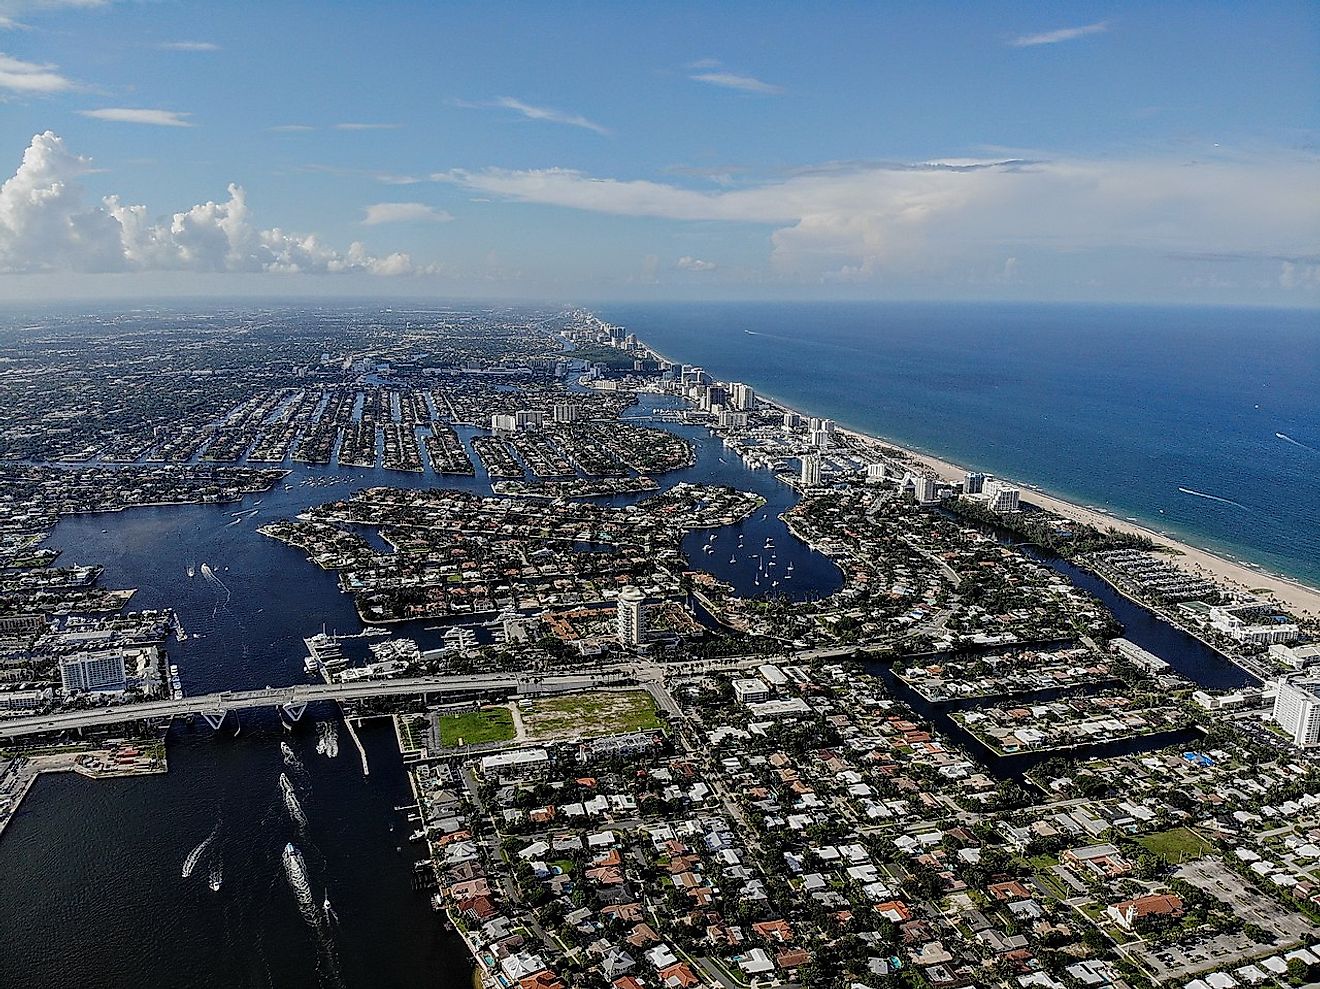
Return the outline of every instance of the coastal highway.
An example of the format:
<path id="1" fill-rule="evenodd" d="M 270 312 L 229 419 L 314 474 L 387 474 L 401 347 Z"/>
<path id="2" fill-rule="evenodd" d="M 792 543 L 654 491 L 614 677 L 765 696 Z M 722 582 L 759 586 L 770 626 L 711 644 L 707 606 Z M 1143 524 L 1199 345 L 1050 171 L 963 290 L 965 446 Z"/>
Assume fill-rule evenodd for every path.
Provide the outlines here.
<path id="1" fill-rule="evenodd" d="M 419 677 L 326 684 L 316 683 L 242 691 L 229 691 L 188 697 L 0 720 L 0 739 L 144 720 L 167 719 L 189 715 L 220 716 L 228 712 L 263 707 L 278 707 L 294 710 L 318 701 L 345 701 L 424 694 L 456 694 L 503 690 L 526 694 L 586 689 L 607 682 L 617 682 L 620 672 L 603 670 L 596 673 L 531 677 L 505 673 Z"/>

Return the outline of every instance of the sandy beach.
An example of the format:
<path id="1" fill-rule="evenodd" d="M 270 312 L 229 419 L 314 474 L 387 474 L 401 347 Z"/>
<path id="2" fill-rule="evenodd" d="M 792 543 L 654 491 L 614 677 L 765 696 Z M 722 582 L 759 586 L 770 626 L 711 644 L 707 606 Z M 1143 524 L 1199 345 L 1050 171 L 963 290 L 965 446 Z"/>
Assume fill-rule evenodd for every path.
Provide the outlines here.
<path id="1" fill-rule="evenodd" d="M 1147 536 L 1180 555 L 1174 558 L 1178 564 L 1194 573 L 1212 578 L 1236 589 L 1273 598 L 1286 609 L 1299 616 L 1320 617 L 1320 590 L 1292 579 L 1249 567 L 1129 521 L 1070 502 L 1061 497 L 1026 488 L 1021 496 L 1024 501 L 1083 523 Z M 961 481 L 967 471 L 976 469 L 913 450 L 891 440 L 839 426 L 838 431 L 864 444 L 882 446 L 899 451 L 907 457 L 926 466 L 942 479 L 952 482 Z M 812 415 L 767 395 L 757 394 L 760 400 L 773 408 L 807 417 Z M 659 360 L 676 365 L 682 364 L 646 345 L 649 352 Z"/>
<path id="2" fill-rule="evenodd" d="M 1184 568 L 1244 591 L 1270 596 L 1296 615 L 1320 616 L 1320 590 L 1293 580 L 1240 564 L 1135 523 L 1072 503 L 1059 497 L 1035 490 L 1023 490 L 1022 500 L 1072 519 L 1101 528 L 1110 528 L 1147 536 L 1181 555 L 1174 560 Z M 946 481 L 961 481 L 969 468 L 930 455 L 912 451 L 890 441 L 878 439 L 859 432 L 840 428 L 845 433 L 865 443 L 879 444 L 899 450 L 912 459 L 923 464 Z"/>

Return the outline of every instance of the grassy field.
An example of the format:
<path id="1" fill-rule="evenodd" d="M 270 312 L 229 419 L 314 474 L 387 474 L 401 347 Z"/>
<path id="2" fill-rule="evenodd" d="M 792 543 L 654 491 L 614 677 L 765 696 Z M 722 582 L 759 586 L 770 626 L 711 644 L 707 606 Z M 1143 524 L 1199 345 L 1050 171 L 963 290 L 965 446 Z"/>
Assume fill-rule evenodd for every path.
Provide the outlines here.
<path id="1" fill-rule="evenodd" d="M 463 714 L 441 716 L 437 722 L 441 743 L 447 747 L 513 740 L 516 733 L 512 714 L 507 707 L 497 706 Z"/>
<path id="2" fill-rule="evenodd" d="M 1136 840 L 1149 851 L 1171 864 L 1187 861 L 1201 857 L 1213 849 L 1212 844 L 1183 826 L 1166 831 L 1150 834 Z"/>
<path id="3" fill-rule="evenodd" d="M 520 711 L 528 736 L 541 739 L 565 737 L 589 737 L 658 727 L 659 723 L 652 698 L 644 690 L 577 694 L 538 700 Z"/>

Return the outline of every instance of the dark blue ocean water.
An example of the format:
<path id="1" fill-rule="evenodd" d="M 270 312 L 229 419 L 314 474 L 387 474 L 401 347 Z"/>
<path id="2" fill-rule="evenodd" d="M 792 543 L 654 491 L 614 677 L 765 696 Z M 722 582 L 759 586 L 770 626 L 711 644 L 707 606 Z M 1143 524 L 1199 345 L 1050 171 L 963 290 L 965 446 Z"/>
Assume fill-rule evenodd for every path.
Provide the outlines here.
<path id="1" fill-rule="evenodd" d="M 1320 584 L 1320 317 L 1315 311 L 1050 305 L 820 303 L 612 305 L 601 312 L 675 360 L 702 365 L 718 377 L 746 381 L 762 392 L 801 409 L 985 471 L 997 473 L 1150 525 L 1201 546 Z"/>

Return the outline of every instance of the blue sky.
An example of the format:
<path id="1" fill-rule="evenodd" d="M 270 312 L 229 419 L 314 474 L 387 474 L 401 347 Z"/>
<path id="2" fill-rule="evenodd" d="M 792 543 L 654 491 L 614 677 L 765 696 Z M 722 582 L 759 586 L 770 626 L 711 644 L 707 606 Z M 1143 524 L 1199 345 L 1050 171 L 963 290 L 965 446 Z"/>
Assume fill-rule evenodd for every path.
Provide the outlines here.
<path id="1" fill-rule="evenodd" d="M 1320 304 L 1320 4 L 1076 4 L 187 3 L 0 0 L 0 174 L 0 297 L 205 292 L 436 294 L 542 298 L 1000 298 Z"/>

